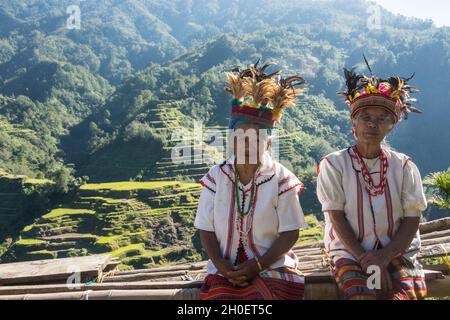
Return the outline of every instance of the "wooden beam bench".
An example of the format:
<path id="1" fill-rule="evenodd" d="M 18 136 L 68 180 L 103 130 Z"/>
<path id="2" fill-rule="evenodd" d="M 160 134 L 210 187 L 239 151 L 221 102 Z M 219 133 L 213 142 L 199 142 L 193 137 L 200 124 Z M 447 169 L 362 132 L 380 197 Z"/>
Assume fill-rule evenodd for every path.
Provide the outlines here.
<path id="1" fill-rule="evenodd" d="M 199 296 L 199 289 L 204 281 L 183 281 L 173 282 L 169 281 L 161 282 L 140 281 L 137 282 L 99 283 L 88 285 L 83 283 L 79 288 L 68 289 L 67 284 L 47 285 L 8 286 L 0 287 L 0 300 L 52 300 L 56 299 L 61 300 L 70 299 L 83 300 L 95 300 L 99 299 L 104 300 L 129 299 L 156 300 L 197 300 Z M 305 300 L 336 300 L 340 299 L 338 289 L 330 272 L 316 272 L 305 276 Z M 450 293 L 450 277 L 443 275 L 440 271 L 425 270 L 426 281 L 430 297 L 447 297 Z"/>

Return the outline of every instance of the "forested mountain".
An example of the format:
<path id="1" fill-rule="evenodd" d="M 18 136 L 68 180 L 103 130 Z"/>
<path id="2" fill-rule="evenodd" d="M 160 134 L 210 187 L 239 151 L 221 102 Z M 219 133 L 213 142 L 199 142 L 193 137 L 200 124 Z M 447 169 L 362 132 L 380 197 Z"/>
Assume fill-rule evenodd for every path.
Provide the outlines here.
<path id="1" fill-rule="evenodd" d="M 422 90 L 417 96 L 422 113 L 399 124 L 389 139 L 393 147 L 411 156 L 424 174 L 448 169 L 450 162 L 450 133 L 448 122 L 450 111 L 450 28 L 436 28 L 432 22 L 398 16 L 380 8 L 381 28 L 369 28 L 368 22 L 374 13 L 371 1 L 317 0 L 292 1 L 224 0 L 84 0 L 32 0 L 10 1 L 0 0 L 0 171 L 56 181 L 57 190 L 64 192 L 73 184 L 73 178 L 82 176 L 92 182 L 167 180 L 193 181 L 206 172 L 210 163 L 194 165 L 174 165 L 170 160 L 171 149 L 178 142 L 170 136 L 175 129 L 184 128 L 191 133 L 195 119 L 208 128 L 223 130 L 229 113 L 229 97 L 224 91 L 224 72 L 238 65 L 244 66 L 259 60 L 273 62 L 288 75 L 301 74 L 308 82 L 308 92 L 283 120 L 280 136 L 280 160 L 299 175 L 306 185 L 302 203 L 306 213 L 320 212 L 315 194 L 315 170 L 317 162 L 327 153 L 348 146 L 352 141 L 347 108 L 336 94 L 344 85 L 342 67 L 356 66 L 360 71 L 367 72 L 361 58 L 364 52 L 376 73 L 383 76 L 416 74 L 413 84 Z M 68 8 L 74 4 L 80 6 L 80 29 L 68 28 Z"/>
<path id="2" fill-rule="evenodd" d="M 448 102 L 449 77 L 445 76 L 449 68 L 449 28 L 435 28 L 431 22 L 396 16 L 381 9 L 381 30 L 368 30 L 367 23 L 370 1 L 296 1 L 292 3 L 281 3 L 277 1 L 154 1 L 145 0 L 113 1 L 80 1 L 81 29 L 67 29 L 67 10 L 72 1 L 3 1 L 0 7 L 1 23 L 0 36 L 0 94 L 11 98 L 26 96 L 32 101 L 25 102 L 22 97 L 14 103 L 42 103 L 39 112 L 48 114 L 51 130 L 33 127 L 47 126 L 48 122 L 28 121 L 27 129 L 42 131 L 56 139 L 54 156 L 62 155 L 57 139 L 67 134 L 67 130 L 93 113 L 113 114 L 115 108 L 132 109 L 130 101 L 142 92 L 126 93 L 130 98 L 126 103 L 117 99 L 140 77 L 144 77 L 142 87 L 148 90 L 154 101 L 179 100 L 190 107 L 184 107 L 187 115 L 193 114 L 202 120 L 218 123 L 227 113 L 227 98 L 223 92 L 223 72 L 236 64 L 245 64 L 261 58 L 279 63 L 281 68 L 300 73 L 309 80 L 309 95 L 322 95 L 335 102 L 337 110 L 346 110 L 334 93 L 343 86 L 341 67 L 359 65 L 362 69 L 361 56 L 364 51 L 378 73 L 389 75 L 393 73 L 405 75 L 416 72 L 416 85 L 423 90 L 419 97 L 424 115 L 414 118 L 398 127 L 391 139 L 392 145 L 411 155 L 419 164 L 425 173 L 445 169 L 448 164 L 448 147 L 440 157 L 435 157 L 436 141 L 450 141 L 445 120 L 449 113 Z M 0 112 L 11 125 L 24 125 L 20 117 L 6 107 Z M 53 169 L 51 164 L 30 171 L 25 160 L 22 170 L 26 172 L 50 176 Z M 92 151 L 104 147 L 107 139 L 98 142 L 102 135 L 97 132 L 89 139 Z M 18 163 L 13 156 L 6 160 L 8 154 L 1 158 L 3 168 L 11 169 L 11 162 Z M 87 151 L 82 146 L 85 141 L 77 141 L 82 150 L 74 149 L 74 143 L 65 151 L 74 154 Z M 38 116 L 27 106 L 29 117 Z M 113 87 L 118 87 L 118 92 L 111 97 Z M 113 123 L 108 130 L 118 130 Z M 106 129 L 94 121 L 99 130 Z M 132 110 L 127 118 L 132 119 Z"/>

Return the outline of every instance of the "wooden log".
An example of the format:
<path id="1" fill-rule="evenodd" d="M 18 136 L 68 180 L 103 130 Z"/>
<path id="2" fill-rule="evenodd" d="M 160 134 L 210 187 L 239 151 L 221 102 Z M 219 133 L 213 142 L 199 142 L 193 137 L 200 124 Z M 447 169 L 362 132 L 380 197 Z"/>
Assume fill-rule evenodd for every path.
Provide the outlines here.
<path id="1" fill-rule="evenodd" d="M 340 296 L 338 288 L 330 272 L 315 272 L 305 276 L 305 300 L 339 300 Z M 428 297 L 443 297 L 450 296 L 450 283 L 449 281 L 450 277 L 444 277 L 441 272 L 430 270 L 424 270 L 428 291 Z"/>
<path id="2" fill-rule="evenodd" d="M 334 279 L 330 271 L 325 271 L 321 272 L 319 271 L 315 271 L 313 272 L 307 273 L 305 276 L 305 283 L 310 284 L 319 283 L 330 282 L 334 282 Z"/>
<path id="3" fill-rule="evenodd" d="M 106 254 L 102 255 L 97 255 L 78 257 L 74 257 L 59 259 L 53 259 L 3 264 L 0 264 L 0 284 L 5 285 L 35 283 L 60 280 L 64 281 L 76 272 L 80 272 L 80 275 L 84 277 L 89 276 L 94 278 L 99 276 L 111 259 L 111 255 Z"/>
<path id="4" fill-rule="evenodd" d="M 91 291 L 91 290 L 76 292 L 49 293 L 35 294 L 9 295 L 0 295 L 0 300 L 198 300 L 199 294 L 199 289 L 162 289 L 160 290 L 111 290 Z"/>
<path id="5" fill-rule="evenodd" d="M 115 275 L 127 275 L 147 273 L 162 273 L 174 271 L 191 271 L 206 270 L 207 261 L 203 261 L 199 262 L 186 264 L 179 264 L 170 266 L 162 267 L 155 267 L 144 269 L 139 269 L 119 271 L 116 272 Z M 294 247 L 295 251 L 297 255 L 304 256 L 304 255 L 311 256 L 317 256 L 317 260 L 321 260 L 320 256 L 322 255 L 322 251 L 319 247 L 313 248 L 309 248 L 301 249 L 301 247 Z"/>
<path id="6" fill-rule="evenodd" d="M 301 271 L 305 273 L 311 270 L 324 270 L 322 269 L 328 270 L 328 266 L 325 265 L 321 262 L 310 262 L 308 263 L 300 264 L 298 268 Z"/>
<path id="7" fill-rule="evenodd" d="M 431 265 L 424 264 L 423 267 L 424 269 L 429 270 L 438 271 L 445 275 L 449 275 L 450 273 L 450 266 L 445 264 Z"/>
<path id="8" fill-rule="evenodd" d="M 317 283 L 306 285 L 305 284 L 304 299 L 307 300 L 339 300 L 340 296 L 338 288 L 335 282 L 328 282 L 326 283 Z"/>
<path id="9" fill-rule="evenodd" d="M 304 260 L 304 262 L 318 260 L 324 260 L 322 259 L 326 256 L 322 253 L 306 254 L 301 254 L 297 252 L 294 252 L 297 256 L 301 264 Z"/>
<path id="10" fill-rule="evenodd" d="M 318 283 L 330 282 L 334 282 L 334 279 L 330 271 L 326 271 L 328 272 L 313 272 L 305 275 L 305 283 L 311 284 Z M 445 277 L 442 273 L 442 272 L 434 270 L 424 270 L 425 280 L 427 281 L 440 279 L 444 279 Z"/>
<path id="11" fill-rule="evenodd" d="M 195 278 L 198 274 L 202 274 L 206 273 L 206 270 L 201 270 L 199 271 L 193 271 L 189 272 L 183 271 L 176 271 L 152 273 L 144 273 L 124 275 L 113 276 L 105 278 L 102 282 L 125 282 L 136 281 L 151 280 L 177 277 L 180 281 L 182 277 L 191 277 Z"/>
<path id="12" fill-rule="evenodd" d="M 324 255 L 321 252 L 320 254 L 308 255 L 297 255 L 299 259 L 300 263 L 309 262 L 313 262 L 311 261 L 318 262 L 319 262 L 323 260 Z"/>
<path id="13" fill-rule="evenodd" d="M 187 278 L 187 279 L 182 276 L 173 277 L 163 278 L 158 278 L 150 280 L 146 280 L 152 282 L 167 282 L 190 281 L 198 281 L 203 280 L 206 276 L 207 275 L 206 270 L 204 273 L 200 273 L 194 277 L 190 278 Z"/>
<path id="14" fill-rule="evenodd" d="M 27 294 L 16 294 L 0 295 L 0 300 L 118 300 L 116 299 L 125 300 L 129 299 L 136 300 L 197 300 L 199 295 L 199 289 L 194 288 L 192 289 L 173 289 L 151 290 L 90 290 L 75 292 L 45 293 Z M 306 281 L 305 286 L 305 300 L 334 300 L 339 299 L 339 293 L 337 289 L 336 284 L 332 281 L 314 283 L 310 281 Z M 429 297 L 443 297 L 450 296 L 450 276 L 443 279 L 432 279 L 427 280 L 428 294 Z"/>
<path id="15" fill-rule="evenodd" d="M 439 271 L 433 270 L 424 270 L 425 280 L 427 281 L 436 280 L 445 279 L 445 275 L 443 275 L 443 273 Z"/>
<path id="16" fill-rule="evenodd" d="M 145 272 L 133 273 L 127 273 L 117 272 L 112 276 L 105 278 L 102 282 L 120 282 L 137 281 L 152 280 L 171 281 L 175 281 L 182 280 L 183 277 L 190 276 L 195 278 L 200 275 L 206 275 L 206 268 L 190 271 L 192 270 L 185 270 L 181 268 L 177 268 L 172 271 L 162 271 L 161 269 L 156 272 L 152 269 L 134 270 L 132 271 L 143 271 Z M 307 271 L 319 269 L 319 270 L 328 268 L 325 264 L 325 267 L 322 262 L 323 258 L 321 254 L 316 256 L 309 256 L 300 258 L 299 269 L 302 271 Z"/>
<path id="17" fill-rule="evenodd" d="M 135 280 L 130 280 L 129 282 L 145 282 L 143 281 L 159 283 L 168 282 L 183 282 L 198 281 L 203 280 L 206 276 L 207 275 L 206 271 L 203 273 L 196 274 L 195 277 L 176 276 L 170 277 L 158 278 L 142 280 L 138 280 L 134 281 Z M 117 283 L 122 282 L 127 282 L 129 281 L 123 280 L 125 281 L 117 281 Z M 111 283 L 111 281 L 104 281 L 104 283 Z M 112 282 L 115 283 L 116 281 Z"/>
<path id="18" fill-rule="evenodd" d="M 447 230 L 437 231 L 421 235 L 421 239 L 424 240 L 436 238 L 446 237 L 450 236 L 450 229 L 445 229 Z"/>
<path id="19" fill-rule="evenodd" d="M 118 266 L 121 262 L 117 260 L 116 261 L 112 261 L 107 264 L 103 270 L 103 273 L 112 271 L 117 269 Z"/>
<path id="20" fill-rule="evenodd" d="M 149 269 L 129 270 L 135 272 L 115 272 L 114 276 L 105 278 L 106 281 L 111 281 L 106 279 L 116 278 L 120 276 L 131 276 L 128 278 L 125 277 L 120 279 L 132 281 L 144 280 L 162 278 L 177 277 L 181 277 L 187 275 L 196 275 L 199 273 L 206 273 L 206 267 L 199 269 L 183 269 L 182 267 L 174 268 L 174 271 L 166 270 L 158 270 L 155 272 L 153 268 Z M 300 269 L 305 269 L 310 268 L 313 266 L 321 265 L 323 258 L 322 254 L 315 256 L 303 256 L 299 257 L 300 261 L 299 262 Z"/>
<path id="21" fill-rule="evenodd" d="M 427 281 L 427 285 L 428 297 L 441 298 L 450 296 L 450 277 L 448 276 L 443 279 L 439 279 Z"/>
<path id="22" fill-rule="evenodd" d="M 420 232 L 421 234 L 425 234 L 437 231 L 441 231 L 443 230 L 450 229 L 450 218 L 445 218 L 437 220 L 436 220 L 421 224 L 420 227 Z"/>
<path id="23" fill-rule="evenodd" d="M 117 276 L 115 275 L 104 279 L 103 282 L 106 283 L 142 281 L 152 281 L 156 282 L 158 281 L 162 282 L 169 281 L 185 281 L 187 277 L 191 277 L 191 279 L 199 280 L 204 278 L 207 274 L 206 269 L 194 273 L 190 272 L 187 274 L 180 272 L 168 272 L 163 274 L 159 273 L 152 274 L 150 273 L 137 274 L 122 276 Z M 323 264 L 321 260 L 319 261 L 315 261 L 304 263 L 299 264 L 299 270 L 305 273 L 316 271 L 324 271 L 329 270 L 328 266 Z"/>
<path id="24" fill-rule="evenodd" d="M 436 257 L 445 256 L 450 252 L 450 243 L 444 243 L 442 244 L 438 244 L 430 246 L 424 247 L 422 247 L 418 255 L 419 259 Z"/>
<path id="25" fill-rule="evenodd" d="M 122 271 L 118 271 L 117 270 L 116 275 L 126 275 L 142 273 L 161 273 L 173 271 L 184 271 L 199 270 L 206 269 L 207 261 L 203 261 L 201 262 L 189 264 L 182 264 L 164 267 L 158 267 L 146 269 L 139 269 Z"/>
<path id="26" fill-rule="evenodd" d="M 323 241 L 320 241 L 316 242 L 308 244 L 296 246 L 294 246 L 293 250 L 310 249 L 324 248 L 324 244 Z"/>
<path id="27" fill-rule="evenodd" d="M 158 282 L 142 281 L 140 282 L 131 282 L 109 283 L 98 283 L 89 285 L 85 284 L 81 284 L 77 287 L 74 286 L 70 287 L 66 284 L 50 285 L 37 285 L 15 286 L 4 286 L 0 287 L 0 295 L 36 294 L 47 293 L 74 292 L 91 290 L 95 291 L 104 290 L 138 290 L 161 289 L 175 289 L 196 288 L 200 288 L 204 281 L 186 281 Z"/>
<path id="28" fill-rule="evenodd" d="M 147 273 L 157 273 L 161 272 L 162 273 L 174 271 L 195 271 L 202 270 L 206 269 L 207 261 L 203 261 L 199 262 L 186 264 L 180 264 L 164 267 L 154 267 L 146 269 L 138 269 L 121 271 L 117 271 L 114 275 L 127 275 Z M 305 249 L 296 249 L 295 251 L 297 255 L 317 256 L 317 260 L 322 260 L 318 258 L 323 254 L 320 248 L 307 248 Z"/>
<path id="29" fill-rule="evenodd" d="M 314 255 L 318 256 L 319 255 L 323 255 L 323 252 L 318 250 L 316 251 L 310 251 L 306 252 L 297 250 L 293 250 L 294 253 L 299 257 L 301 257 L 307 255 Z"/>
<path id="30" fill-rule="evenodd" d="M 432 246 L 438 244 L 449 244 L 450 242 L 450 236 L 448 237 L 432 238 L 430 239 L 422 240 L 422 245 L 423 247 Z"/>
<path id="31" fill-rule="evenodd" d="M 148 272 L 136 273 L 128 274 L 116 273 L 112 276 L 105 278 L 102 282 L 119 282 L 142 281 L 148 280 L 153 281 L 179 281 L 184 279 L 187 277 L 191 277 L 195 279 L 201 275 L 206 276 L 207 269 L 205 267 L 204 269 L 191 271 L 185 270 L 180 270 L 161 272 L 151 272 L 152 269 L 146 270 Z M 305 262 L 302 256 L 299 265 L 299 270 L 304 271 L 319 270 L 328 269 L 328 266 L 322 263 L 322 256 L 315 257 L 308 257 Z"/>

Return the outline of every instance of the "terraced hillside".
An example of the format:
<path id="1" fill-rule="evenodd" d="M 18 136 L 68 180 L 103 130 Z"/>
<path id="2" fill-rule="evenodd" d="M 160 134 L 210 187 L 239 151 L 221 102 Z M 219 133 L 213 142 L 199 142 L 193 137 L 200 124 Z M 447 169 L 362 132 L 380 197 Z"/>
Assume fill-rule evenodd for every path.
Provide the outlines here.
<path id="1" fill-rule="evenodd" d="M 115 257 L 121 258 L 123 263 L 122 268 L 133 267 L 141 267 L 173 261 L 194 261 L 200 259 L 198 244 L 195 243 L 193 223 L 200 185 L 173 181 L 158 182 L 123 182 L 99 184 L 88 184 L 81 187 L 76 198 L 68 204 L 53 209 L 24 228 L 20 233 L 20 237 L 2 257 L 2 261 L 18 261 L 86 255 L 100 253 L 110 253 Z"/>
<path id="2" fill-rule="evenodd" d="M 34 209 L 38 210 L 47 204 L 47 195 L 53 192 L 54 186 L 54 182 L 43 179 L 32 179 L 23 175 L 12 175 L 0 170 L 0 245 L 7 236 L 14 232 L 14 228 L 21 223 L 32 218 Z"/>
<path id="3" fill-rule="evenodd" d="M 208 165 L 204 163 L 191 163 L 193 159 L 189 154 L 185 156 L 186 163 L 180 164 L 172 163 L 172 149 L 184 139 L 189 139 L 193 137 L 194 125 L 192 120 L 180 111 L 179 101 L 166 101 L 161 103 L 147 105 L 143 110 L 129 118 L 125 119 L 118 125 L 121 129 L 119 137 L 109 145 L 96 151 L 81 164 L 78 170 L 80 175 L 89 175 L 92 181 L 105 182 L 127 180 L 131 178 L 138 180 L 158 180 L 162 181 L 173 180 L 187 180 L 196 181 L 208 171 Z M 192 145 L 192 154 L 206 147 L 202 144 Z M 182 128 L 182 134 L 177 137 L 173 137 L 173 133 Z"/>
<path id="4" fill-rule="evenodd" d="M 154 181 L 150 182 L 120 182 L 83 185 L 78 191 L 76 196 L 66 204 L 62 204 L 47 212 L 22 229 L 19 236 L 1 258 L 1 262 L 21 261 L 58 258 L 104 253 L 109 253 L 121 259 L 120 269 L 142 268 L 157 265 L 194 261 L 198 261 L 204 258 L 193 224 L 201 186 L 197 183 L 184 183 L 176 181 Z M 302 231 L 299 243 L 304 244 L 322 239 L 322 225 L 312 216 L 307 217 L 310 228 Z M 16 204 L 23 202 L 12 201 Z M 32 182 L 44 182 L 28 180 Z"/>

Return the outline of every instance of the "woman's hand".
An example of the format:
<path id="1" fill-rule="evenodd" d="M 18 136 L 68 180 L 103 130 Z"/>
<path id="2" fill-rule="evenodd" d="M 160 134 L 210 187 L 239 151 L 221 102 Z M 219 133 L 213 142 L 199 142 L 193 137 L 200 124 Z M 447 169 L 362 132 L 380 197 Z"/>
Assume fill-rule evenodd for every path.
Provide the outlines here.
<path id="1" fill-rule="evenodd" d="M 263 270 L 268 268 L 290 250 L 295 244 L 299 236 L 299 230 L 294 230 L 281 233 L 279 235 L 267 252 L 258 259 Z M 244 287 L 248 285 L 261 271 L 256 260 L 257 259 L 252 259 L 232 268 L 235 269 L 226 276 L 233 279 L 239 286 Z"/>
<path id="2" fill-rule="evenodd" d="M 216 267 L 220 273 L 221 274 L 230 282 L 234 285 L 237 286 L 244 287 L 248 285 L 247 281 L 245 276 L 238 276 L 230 275 L 230 273 L 234 271 L 236 267 L 233 266 L 229 260 L 222 258 L 213 262 Z"/>
<path id="3" fill-rule="evenodd" d="M 387 268 L 381 270 L 381 290 L 385 293 L 387 293 L 392 292 L 393 288 L 392 279 L 390 274 Z"/>
<path id="4" fill-rule="evenodd" d="M 388 270 L 388 267 L 393 258 L 387 251 L 383 250 L 379 250 L 375 251 L 369 251 L 365 253 L 359 258 L 361 266 L 364 272 L 367 273 L 370 266 L 378 266 L 380 269 L 380 281 L 381 289 L 384 293 L 388 293 L 393 290 L 392 279 L 390 274 Z"/>
<path id="5" fill-rule="evenodd" d="M 219 259 L 212 262 L 216 267 L 220 274 L 227 278 L 232 284 L 237 285 L 239 281 L 237 280 L 239 279 L 235 279 L 228 276 L 229 272 L 233 271 L 233 266 L 229 260 L 222 258 Z"/>
<path id="6" fill-rule="evenodd" d="M 200 239 L 203 247 L 209 256 L 215 267 L 216 267 L 220 274 L 227 278 L 232 284 L 237 285 L 240 283 L 245 283 L 245 278 L 235 278 L 228 276 L 228 272 L 233 271 L 233 266 L 230 261 L 222 257 L 220 250 L 219 243 L 216 236 L 214 232 L 209 232 L 200 230 Z"/>
<path id="7" fill-rule="evenodd" d="M 249 283 L 258 275 L 260 271 L 256 261 L 255 259 L 251 259 L 237 266 L 234 266 L 232 271 L 228 272 L 227 276 L 231 278 L 235 281 L 237 281 L 237 285 L 241 286 L 242 287 L 248 286 Z"/>
<path id="8" fill-rule="evenodd" d="M 364 253 L 359 257 L 359 261 L 363 270 L 367 272 L 368 267 L 375 265 L 381 268 L 382 269 L 386 269 L 389 265 L 393 259 L 393 258 L 386 250 L 380 249 L 382 250 L 368 251 Z"/>
<path id="9" fill-rule="evenodd" d="M 219 259 L 213 262 L 219 272 L 220 273 L 225 276 L 227 275 L 227 273 L 233 270 L 233 266 L 229 260 L 222 258 Z"/>

